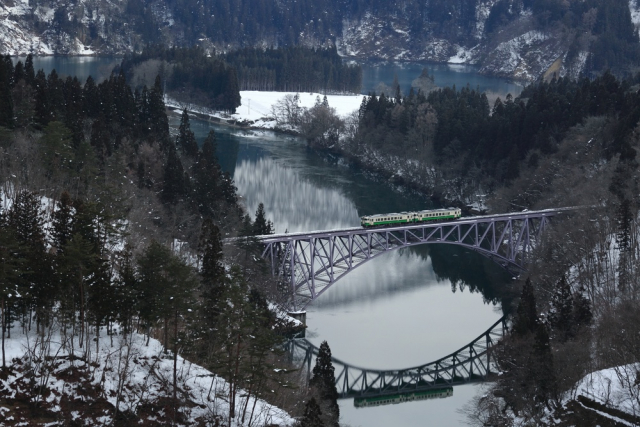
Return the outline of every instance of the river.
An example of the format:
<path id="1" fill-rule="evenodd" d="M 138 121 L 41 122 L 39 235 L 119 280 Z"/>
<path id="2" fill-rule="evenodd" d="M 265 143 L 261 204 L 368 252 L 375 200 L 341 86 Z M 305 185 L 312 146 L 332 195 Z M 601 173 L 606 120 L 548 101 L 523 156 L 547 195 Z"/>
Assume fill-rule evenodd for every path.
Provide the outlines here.
<path id="1" fill-rule="evenodd" d="M 430 362 L 463 347 L 502 316 L 496 289 L 509 279 L 498 267 L 476 254 L 460 248 L 424 246 L 387 254 L 355 270 L 333 286 L 308 308 L 308 337 L 316 346 L 326 339 L 337 358 L 356 366 L 382 369 L 405 368 Z M 224 127 L 193 119 L 190 124 L 200 142 L 212 127 L 218 135 L 218 155 L 224 169 L 231 172 L 247 210 L 253 214 L 261 201 L 274 224 L 277 232 L 292 232 L 358 226 L 360 215 L 434 207 L 424 196 L 397 188 L 363 171 L 346 166 L 338 159 L 308 149 L 300 139 L 267 131 L 247 131 Z M 422 425 L 463 426 L 466 418 L 458 412 L 480 390 L 478 385 L 456 386 L 452 397 L 442 399 L 368 408 L 356 409 L 350 399 L 340 401 L 341 424 L 353 427 L 412 427 Z M 404 92 L 425 66 L 439 86 L 451 85 L 476 87 L 504 96 L 508 92 L 517 95 L 522 88 L 510 82 L 479 76 L 473 68 L 441 65 L 387 64 L 364 64 L 363 92 L 369 92 L 380 80 L 389 85 L 396 74 Z M 76 65 L 81 78 L 108 75 L 113 59 L 99 58 L 94 62 L 82 57 Z M 36 57 L 35 66 L 48 72 L 55 67 L 62 74 L 75 74 L 68 58 L 52 58 L 42 62 Z M 177 127 L 178 119 L 174 116 L 170 122 Z"/>

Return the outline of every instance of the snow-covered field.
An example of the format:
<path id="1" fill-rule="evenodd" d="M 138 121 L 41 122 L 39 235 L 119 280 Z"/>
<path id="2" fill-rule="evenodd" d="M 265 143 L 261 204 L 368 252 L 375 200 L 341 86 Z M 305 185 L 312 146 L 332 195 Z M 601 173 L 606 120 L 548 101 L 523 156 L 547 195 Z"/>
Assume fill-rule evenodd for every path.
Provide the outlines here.
<path id="1" fill-rule="evenodd" d="M 225 121 L 235 121 L 244 122 L 255 128 L 276 129 L 276 123 L 271 107 L 288 95 L 295 95 L 295 92 L 240 91 L 241 105 L 236 110 L 236 114 L 228 114 L 211 110 L 197 105 L 180 103 L 168 97 L 164 101 L 169 108 L 185 109 Z M 326 95 L 330 107 L 335 109 L 337 114 L 341 117 L 345 117 L 352 112 L 359 109 L 364 95 Z M 312 93 L 298 92 L 300 101 L 299 106 L 305 108 L 312 108 L 318 98 L 322 100 L 324 95 L 319 93 Z"/>

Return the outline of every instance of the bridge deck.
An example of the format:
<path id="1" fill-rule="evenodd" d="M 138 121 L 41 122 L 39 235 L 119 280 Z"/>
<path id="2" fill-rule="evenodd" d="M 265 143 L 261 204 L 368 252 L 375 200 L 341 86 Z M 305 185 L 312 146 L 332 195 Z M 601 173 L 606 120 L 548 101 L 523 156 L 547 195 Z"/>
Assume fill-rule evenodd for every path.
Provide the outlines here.
<path id="1" fill-rule="evenodd" d="M 547 214 L 556 214 L 577 209 L 576 207 L 561 208 L 532 211 L 525 210 L 525 211 L 502 214 L 482 215 L 469 217 L 465 217 L 455 220 L 445 221 L 460 224 L 468 224 L 482 221 L 500 219 L 516 219 Z M 374 230 L 377 228 L 349 227 L 345 228 L 328 230 L 316 230 L 304 232 L 274 234 L 268 235 L 259 235 L 254 237 L 262 242 L 267 243 L 274 241 L 293 240 L 300 238 L 305 238 L 336 233 L 359 232 L 363 230 Z M 427 223 L 412 223 L 404 225 L 389 227 L 378 227 L 388 231 L 396 231 L 409 229 L 422 228 L 428 226 L 439 226 L 444 222 L 429 222 Z M 231 242 L 241 238 L 231 238 L 224 240 Z"/>

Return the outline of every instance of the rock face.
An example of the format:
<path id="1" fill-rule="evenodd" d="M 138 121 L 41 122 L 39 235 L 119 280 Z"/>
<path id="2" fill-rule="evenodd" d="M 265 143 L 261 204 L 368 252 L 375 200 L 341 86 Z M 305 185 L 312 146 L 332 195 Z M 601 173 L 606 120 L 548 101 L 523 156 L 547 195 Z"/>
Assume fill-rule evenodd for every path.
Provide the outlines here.
<path id="1" fill-rule="evenodd" d="M 68 55 L 122 54 L 133 49 L 140 38 L 132 29 L 127 28 L 126 15 L 127 0 L 81 0 L 71 3 L 55 0 L 38 1 L 20 0 L 6 0 L 0 7 L 0 53 L 14 55 L 25 55 L 29 53 L 40 55 L 60 54 Z"/>
<path id="2" fill-rule="evenodd" d="M 586 69 L 596 34 L 584 30 L 591 20 L 597 20 L 598 7 L 579 12 L 582 16 L 571 24 L 565 18 L 541 24 L 541 13 L 531 0 L 429 0 L 425 2 L 414 0 L 392 1 L 381 6 L 374 0 L 368 0 L 366 8 L 354 9 L 352 0 L 318 0 L 318 9 L 305 12 L 307 17 L 317 15 L 318 19 L 284 28 L 280 19 L 265 17 L 259 26 L 261 35 L 254 40 L 241 35 L 246 24 L 230 18 L 236 13 L 231 6 L 228 17 L 217 18 L 232 22 L 230 28 L 237 24 L 238 32 L 228 31 L 213 37 L 217 24 L 201 24 L 197 33 L 192 30 L 195 24 L 185 21 L 184 5 L 192 0 L 5 0 L 0 6 L 0 53 L 14 55 L 33 54 L 120 54 L 140 50 L 146 43 L 164 43 L 170 45 L 188 45 L 199 44 L 207 49 L 223 50 L 244 45 L 270 46 L 278 44 L 286 31 L 296 43 L 314 46 L 334 42 L 343 56 L 359 59 L 376 59 L 400 61 L 429 61 L 479 65 L 482 73 L 528 81 L 555 74 L 577 76 Z M 640 9 L 635 0 L 611 0 L 621 3 L 630 13 L 621 19 L 631 20 L 637 29 L 640 24 Z M 345 7 L 344 17 L 331 24 L 319 25 L 321 15 L 330 7 Z M 277 0 L 272 13 L 290 13 L 296 0 Z M 260 6 L 262 0 L 244 0 L 244 4 Z M 566 9 L 574 3 L 561 2 Z M 237 0 L 225 0 L 234 6 Z M 207 0 L 193 4 L 205 4 Z"/>

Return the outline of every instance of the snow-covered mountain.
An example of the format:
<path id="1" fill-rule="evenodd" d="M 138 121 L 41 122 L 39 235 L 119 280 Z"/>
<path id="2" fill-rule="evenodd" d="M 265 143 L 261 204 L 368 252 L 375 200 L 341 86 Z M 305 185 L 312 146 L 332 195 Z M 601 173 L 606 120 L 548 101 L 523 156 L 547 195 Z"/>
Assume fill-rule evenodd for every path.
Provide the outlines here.
<path id="1" fill-rule="evenodd" d="M 316 46 L 334 42 L 343 56 L 364 59 L 449 62 L 480 65 L 482 73 L 529 81 L 551 74 L 576 76 L 583 72 L 599 71 L 629 61 L 628 46 L 616 50 L 614 45 L 600 62 L 593 60 L 592 55 L 602 55 L 610 40 L 602 35 L 623 26 L 626 36 L 616 35 L 624 43 L 638 44 L 638 40 L 630 42 L 629 32 L 640 26 L 640 8 L 636 0 L 615 0 L 617 10 L 603 0 L 590 0 L 582 2 L 558 2 L 558 10 L 542 10 L 532 0 L 462 0 L 454 2 L 405 0 L 381 4 L 376 0 L 357 2 L 349 0 L 321 0 L 308 4 L 307 0 L 281 0 L 272 4 L 259 0 L 228 0 L 223 3 L 209 0 L 5 0 L 0 5 L 0 53 L 13 55 L 36 54 L 121 54 L 142 49 L 147 43 L 164 43 L 170 45 L 200 45 L 222 51 L 245 45 L 275 46 L 282 43 L 296 43 Z M 265 13 L 252 13 L 254 8 Z"/>

